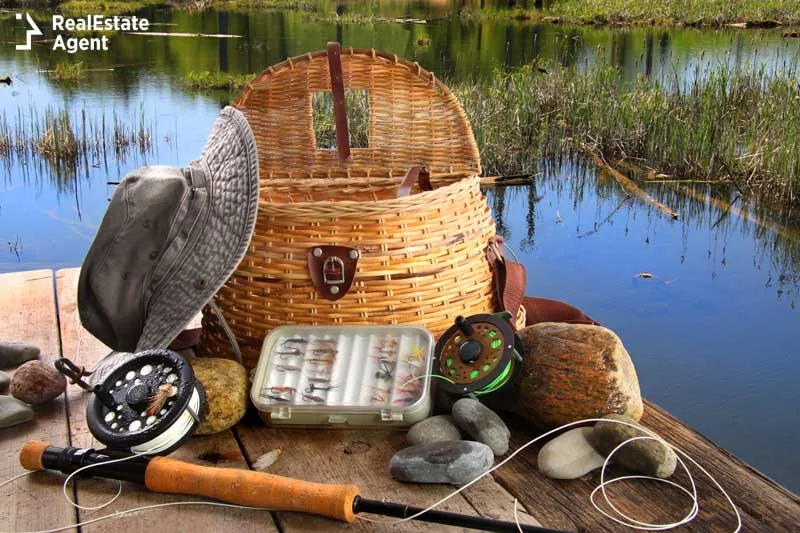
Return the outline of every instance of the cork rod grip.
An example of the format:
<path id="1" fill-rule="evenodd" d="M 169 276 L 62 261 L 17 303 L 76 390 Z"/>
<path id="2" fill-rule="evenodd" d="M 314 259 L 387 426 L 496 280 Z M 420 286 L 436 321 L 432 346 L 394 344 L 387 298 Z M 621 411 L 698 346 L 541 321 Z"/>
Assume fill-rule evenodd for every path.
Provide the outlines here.
<path id="1" fill-rule="evenodd" d="M 164 457 L 155 457 L 150 462 L 145 473 L 145 483 L 148 489 L 159 492 L 189 494 L 205 496 L 231 503 L 269 509 L 310 513 L 348 522 L 354 521 L 353 502 L 360 492 L 356 485 L 338 485 L 307 482 L 259 472 L 199 466 Z"/>

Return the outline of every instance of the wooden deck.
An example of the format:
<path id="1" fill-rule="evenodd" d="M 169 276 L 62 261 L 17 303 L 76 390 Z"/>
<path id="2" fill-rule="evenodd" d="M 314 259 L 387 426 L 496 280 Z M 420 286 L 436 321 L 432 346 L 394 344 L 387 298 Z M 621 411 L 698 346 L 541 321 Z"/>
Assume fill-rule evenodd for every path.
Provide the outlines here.
<path id="1" fill-rule="evenodd" d="M 262 454 L 279 446 L 284 452 L 269 472 L 311 481 L 357 484 L 365 497 L 426 506 L 452 491 L 448 486 L 403 484 L 392 480 L 388 473 L 389 458 L 405 445 L 404 433 L 378 430 L 278 430 L 267 428 L 251 413 L 231 431 L 207 437 L 195 437 L 172 456 L 199 464 L 245 469 Z M 630 531 L 598 514 L 588 501 L 590 491 L 598 484 L 599 473 L 569 482 L 546 479 L 535 470 L 537 448 L 524 452 L 492 478 L 486 478 L 442 506 L 445 510 L 512 520 L 514 497 L 528 513 L 519 515 L 522 522 L 576 531 Z M 58 271 L 42 270 L 0 275 L 0 339 L 32 342 L 42 348 L 42 359 L 51 360 L 63 355 L 89 367 L 109 350 L 81 327 L 76 306 L 77 268 Z M 800 499 L 681 423 L 653 404 L 647 403 L 643 423 L 702 463 L 730 493 L 742 515 L 745 531 L 797 531 L 800 526 Z M 226 509 L 203 506 L 182 506 L 142 512 L 80 528 L 84 531 L 124 531 L 128 533 L 157 531 L 167 526 L 194 533 L 225 531 L 437 531 L 456 530 L 417 522 L 387 527 L 361 521 L 345 524 L 304 514 Z M 78 511 L 65 501 L 61 492 L 62 474 L 38 472 L 0 489 L 4 512 L 0 513 L 0 531 L 27 531 L 47 529 L 139 506 L 198 498 L 156 494 L 126 482 L 121 498 L 101 511 Z M 86 392 L 71 386 L 67 395 L 38 410 L 35 422 L 0 430 L 0 482 L 22 472 L 16 457 L 23 443 L 34 438 L 60 446 L 103 447 L 90 435 L 85 422 Z M 611 487 L 617 505 L 645 521 L 674 521 L 686 514 L 691 506 L 687 498 L 676 490 L 645 484 Z M 701 510 L 694 522 L 678 531 L 732 531 L 736 522 L 721 494 L 696 471 Z M 81 479 L 73 495 L 82 506 L 96 505 L 112 496 L 117 487 L 107 480 Z M 536 435 L 522 424 L 512 422 L 512 450 Z M 682 474 L 673 479 L 686 485 Z"/>

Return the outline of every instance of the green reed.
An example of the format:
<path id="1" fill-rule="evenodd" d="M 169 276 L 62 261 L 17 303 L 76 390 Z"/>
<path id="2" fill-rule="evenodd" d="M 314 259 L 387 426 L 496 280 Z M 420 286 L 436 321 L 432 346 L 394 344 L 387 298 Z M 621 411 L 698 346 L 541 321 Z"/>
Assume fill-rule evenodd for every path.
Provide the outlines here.
<path id="1" fill-rule="evenodd" d="M 72 62 L 62 61 L 57 64 L 55 68 L 47 73 L 48 78 L 52 81 L 59 82 L 63 84 L 76 84 L 86 79 L 88 75 L 87 70 L 83 62 Z"/>
<path id="2" fill-rule="evenodd" d="M 221 72 L 217 72 L 203 71 L 199 72 L 191 71 L 184 77 L 183 82 L 184 86 L 189 89 L 202 90 L 227 90 L 229 91 L 240 90 L 244 87 L 251 81 L 256 78 L 257 74 L 236 74 Z"/>
<path id="3" fill-rule="evenodd" d="M 732 183 L 744 192 L 771 197 L 786 203 L 800 203 L 800 86 L 795 65 L 775 74 L 764 70 L 731 70 L 724 66 L 694 72 L 684 78 L 694 81 L 660 80 L 639 77 L 632 86 L 625 86 L 617 69 L 609 67 L 596 67 L 586 72 L 554 66 L 541 73 L 534 67 L 526 67 L 510 73 L 498 73 L 487 83 L 454 85 L 453 89 L 462 101 L 476 135 L 486 174 L 515 174 L 535 171 L 537 161 L 560 157 L 569 152 L 599 153 L 608 159 L 631 159 L 639 164 L 682 179 L 705 179 Z"/>
<path id="4" fill-rule="evenodd" d="M 137 116 L 118 115 L 114 110 L 112 127 L 107 126 L 105 116 L 97 117 L 89 116 L 85 108 L 73 115 L 66 108 L 48 106 L 42 110 L 32 107 L 25 109 L 19 106 L 11 120 L 4 111 L 0 117 L 0 157 L 9 160 L 13 159 L 24 161 L 30 159 L 73 170 L 80 167 L 96 166 L 110 155 L 123 157 L 132 152 L 144 154 L 151 150 L 153 141 L 152 126 L 148 122 L 142 108 Z"/>
<path id="5" fill-rule="evenodd" d="M 489 8 L 481 9 L 467 6 L 460 11 L 461 19 L 474 20 L 503 20 L 523 22 L 538 22 L 545 18 L 556 18 L 558 22 L 577 24 L 642 24 L 720 26 L 733 23 L 760 25 L 765 23 L 800 24 L 800 2 L 794 0 L 587 0 L 554 0 L 543 10 L 519 7 L 511 8 Z"/>

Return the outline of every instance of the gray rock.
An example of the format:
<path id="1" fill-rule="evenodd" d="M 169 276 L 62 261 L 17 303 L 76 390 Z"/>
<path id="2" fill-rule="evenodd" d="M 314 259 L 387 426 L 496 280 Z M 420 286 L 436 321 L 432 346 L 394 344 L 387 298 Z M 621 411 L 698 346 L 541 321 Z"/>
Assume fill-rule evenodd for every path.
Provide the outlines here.
<path id="1" fill-rule="evenodd" d="M 0 428 L 5 428 L 29 421 L 34 418 L 34 411 L 26 404 L 9 396 L 0 396 Z"/>
<path id="2" fill-rule="evenodd" d="M 674 451 L 660 442 L 648 439 L 634 441 L 620 448 L 613 456 L 614 461 L 635 472 L 664 479 L 669 477 L 674 473 L 677 463 L 677 457 Z M 608 455 L 619 445 L 629 439 L 640 436 L 648 436 L 642 430 L 629 426 L 612 422 L 597 422 L 589 438 L 592 445 L 602 454 Z M 622 421 L 639 426 L 632 418 L 613 414 L 603 418 Z"/>
<path id="3" fill-rule="evenodd" d="M 15 367 L 27 361 L 35 359 L 39 356 L 40 352 L 39 348 L 33 345 L 27 343 L 8 341 L 0 341 L 0 368 L 8 368 Z"/>
<path id="4" fill-rule="evenodd" d="M 461 440 L 461 434 L 452 417 L 447 415 L 438 415 L 422 420 L 410 428 L 407 435 L 407 439 L 410 445 L 415 445 L 443 441 L 452 441 Z"/>
<path id="5" fill-rule="evenodd" d="M 594 429 L 590 427 L 580 427 L 568 431 L 551 440 L 542 447 L 538 455 L 538 468 L 546 476 L 556 479 L 576 479 L 602 466 L 606 458 L 597 452 L 588 440 Z"/>
<path id="6" fill-rule="evenodd" d="M 491 448 L 484 444 L 470 441 L 442 441 L 413 446 L 400 451 L 392 457 L 390 465 L 391 476 L 400 481 L 422 483 L 450 483 L 458 485 L 463 485 L 483 474 L 490 469 L 493 463 L 493 454 Z"/>
<path id="7" fill-rule="evenodd" d="M 507 453 L 509 442 L 510 432 L 500 417 L 490 409 L 476 400 L 469 398 L 464 398 L 459 400 L 454 404 L 452 412 L 455 423 L 467 434 L 474 439 L 489 446 L 497 457 Z"/>
<path id="8" fill-rule="evenodd" d="M 4 392 L 8 387 L 10 383 L 11 379 L 9 375 L 4 372 L 0 371 L 0 392 Z"/>

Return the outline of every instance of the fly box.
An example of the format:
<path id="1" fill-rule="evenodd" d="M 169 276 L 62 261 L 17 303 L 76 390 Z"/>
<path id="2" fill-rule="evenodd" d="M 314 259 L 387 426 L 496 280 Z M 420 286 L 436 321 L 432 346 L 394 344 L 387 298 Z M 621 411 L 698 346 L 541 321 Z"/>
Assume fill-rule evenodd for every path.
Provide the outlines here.
<path id="1" fill-rule="evenodd" d="M 264 341 L 251 388 L 251 399 L 265 422 L 271 425 L 300 426 L 385 426 L 408 427 L 428 416 L 431 409 L 430 376 L 434 343 L 432 332 L 422 327 L 412 326 L 282 326 L 271 331 Z"/>

